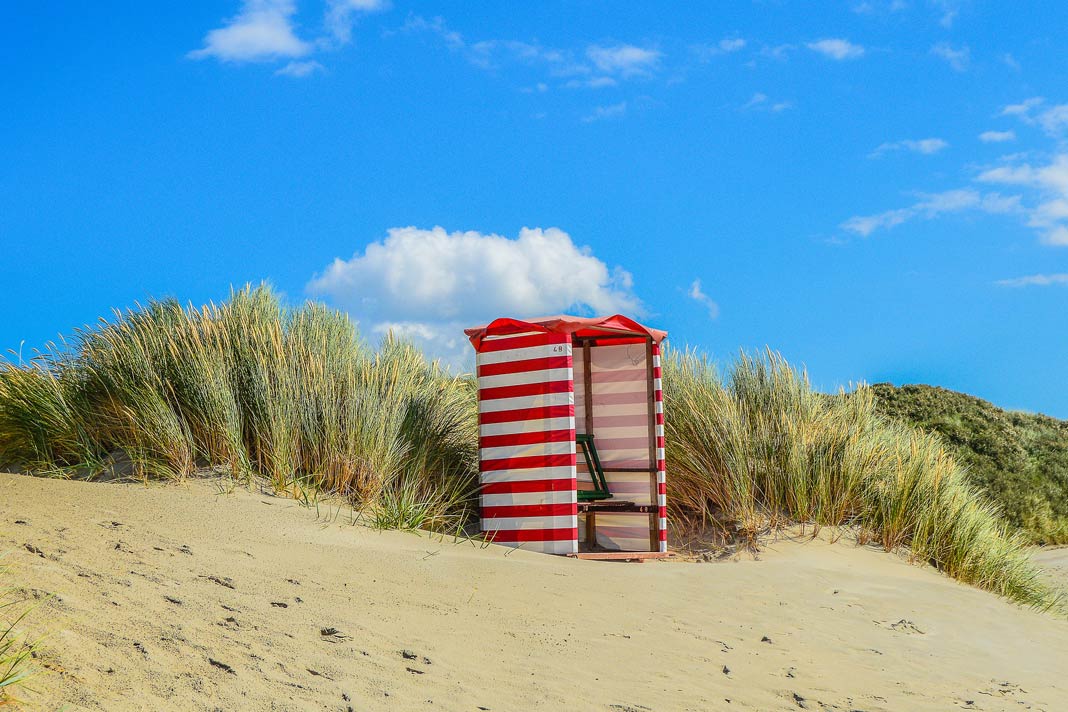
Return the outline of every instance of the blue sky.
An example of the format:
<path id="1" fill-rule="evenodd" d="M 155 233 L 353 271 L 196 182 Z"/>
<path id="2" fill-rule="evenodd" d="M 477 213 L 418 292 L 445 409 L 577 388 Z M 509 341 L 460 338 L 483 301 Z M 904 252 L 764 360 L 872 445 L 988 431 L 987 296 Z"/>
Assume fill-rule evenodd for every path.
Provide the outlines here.
<path id="1" fill-rule="evenodd" d="M 225 298 L 231 285 L 268 280 L 294 301 L 315 297 L 349 311 L 371 339 L 391 328 L 462 364 L 468 352 L 459 328 L 504 314 L 623 311 L 670 331 L 675 346 L 696 345 L 720 361 L 766 344 L 806 367 L 824 390 L 858 381 L 926 382 L 972 393 L 1001 405 L 1068 417 L 1068 145 L 1068 57 L 1063 36 L 1068 10 L 1062 3 L 996 4 L 945 0 L 697 3 L 421 3 L 373 0 L 220 0 L 183 3 L 21 4 L 9 10 L 3 32 L 0 161 L 0 348 L 29 351 L 62 333 L 155 295 L 199 303 Z"/>

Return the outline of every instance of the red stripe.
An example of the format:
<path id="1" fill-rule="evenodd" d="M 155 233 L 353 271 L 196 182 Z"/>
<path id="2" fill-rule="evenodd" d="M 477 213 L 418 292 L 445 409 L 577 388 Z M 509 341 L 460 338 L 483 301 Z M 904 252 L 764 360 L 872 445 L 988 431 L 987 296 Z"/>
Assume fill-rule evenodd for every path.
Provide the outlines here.
<path id="1" fill-rule="evenodd" d="M 507 386 L 479 389 L 479 400 L 490 400 L 504 398 L 527 396 L 555 393 L 566 393 L 572 391 L 572 381 L 568 380 L 553 381 Z"/>
<path id="2" fill-rule="evenodd" d="M 574 416 L 574 405 L 562 405 L 544 406 L 531 408 L 483 413 L 479 417 L 480 424 L 490 424 L 530 420 L 534 420 Z"/>
<path id="3" fill-rule="evenodd" d="M 561 528 L 558 529 L 498 530 L 485 532 L 485 538 L 490 541 L 509 542 L 561 541 L 572 540 L 577 540 L 578 534 L 578 528 Z"/>
<path id="4" fill-rule="evenodd" d="M 655 393 L 655 401 L 660 402 L 664 401 L 663 400 L 663 395 L 661 390 L 656 390 Z"/>
<path id="5" fill-rule="evenodd" d="M 666 529 L 660 529 L 659 532 L 659 541 L 664 542 L 668 541 L 667 540 L 667 533 Z"/>
<path id="6" fill-rule="evenodd" d="M 479 467 L 482 472 L 512 469 L 521 469 L 540 468 L 560 466 L 574 466 L 576 461 L 576 454 L 555 454 L 553 455 L 543 455 L 487 460 L 482 460 Z"/>
<path id="7" fill-rule="evenodd" d="M 659 507 L 658 510 L 658 517 L 661 518 L 665 518 L 665 520 L 667 515 L 667 511 L 666 507 Z"/>
<path id="8" fill-rule="evenodd" d="M 503 351 L 544 345 L 570 343 L 570 337 L 562 334 L 539 333 L 525 336 L 519 336 L 496 339 L 483 339 L 479 349 L 480 353 Z"/>
<path id="9" fill-rule="evenodd" d="M 567 356 L 554 356 L 531 359 L 521 360 L 490 364 L 481 364 L 478 368 L 479 377 L 510 374 L 551 369 L 571 367 L 571 358 Z"/>
<path id="10" fill-rule="evenodd" d="M 574 431 L 569 429 L 562 429 L 558 430 L 544 431 L 488 436 L 480 437 L 480 448 L 507 446 L 512 446 L 571 441 L 574 437 Z"/>
<path id="11" fill-rule="evenodd" d="M 485 519 L 504 517 L 566 516 L 571 515 L 577 515 L 577 503 L 563 503 L 559 504 L 513 505 L 482 507 L 480 516 Z"/>
<path id="12" fill-rule="evenodd" d="M 572 491 L 577 490 L 576 478 L 561 478 L 559 479 L 541 479 L 486 483 L 481 485 L 481 494 L 506 494 L 536 492 Z"/>
<path id="13" fill-rule="evenodd" d="M 661 411 L 661 413 L 656 413 L 656 424 L 659 425 L 664 425 L 664 415 Z"/>
<path id="14" fill-rule="evenodd" d="M 658 494 L 662 495 L 666 495 L 666 483 L 658 483 Z"/>
<path id="15" fill-rule="evenodd" d="M 654 366 L 653 370 L 653 374 L 655 380 L 661 378 L 662 374 L 662 370 L 660 366 Z"/>

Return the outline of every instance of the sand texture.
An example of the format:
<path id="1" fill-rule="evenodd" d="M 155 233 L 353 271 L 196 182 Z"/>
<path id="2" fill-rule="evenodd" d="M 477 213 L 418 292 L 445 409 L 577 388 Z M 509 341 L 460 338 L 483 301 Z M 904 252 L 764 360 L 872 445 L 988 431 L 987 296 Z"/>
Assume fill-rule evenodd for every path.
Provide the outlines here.
<path id="1" fill-rule="evenodd" d="M 1068 710 L 1068 622 L 1019 607 L 883 552 L 842 543 L 782 541 L 770 544 L 759 556 L 713 563 L 657 562 L 635 564 L 583 561 L 352 526 L 347 513 L 205 481 L 173 485 L 83 483 L 0 474 L 0 551 L 8 551 L 16 581 L 43 601 L 31 618 L 33 631 L 48 634 L 35 693 L 22 694 L 30 709 L 109 710 L 602 710 L 613 712 L 685 710 Z M 1068 580 L 1068 549 L 1042 553 L 1052 575 Z"/>

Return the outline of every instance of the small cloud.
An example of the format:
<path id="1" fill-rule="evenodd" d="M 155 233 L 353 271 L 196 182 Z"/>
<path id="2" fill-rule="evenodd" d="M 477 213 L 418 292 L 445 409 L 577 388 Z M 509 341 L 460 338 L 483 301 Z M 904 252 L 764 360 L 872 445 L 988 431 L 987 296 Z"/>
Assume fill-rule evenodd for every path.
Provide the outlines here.
<path id="1" fill-rule="evenodd" d="M 337 41 L 344 44 L 350 41 L 353 26 L 355 22 L 355 16 L 359 14 L 368 14 L 383 11 L 389 8 L 390 4 L 387 0 L 328 0 L 325 18 L 326 26 Z"/>
<path id="2" fill-rule="evenodd" d="M 793 103 L 789 101 L 772 102 L 767 95 L 761 92 L 756 92 L 746 103 L 741 106 L 741 110 L 746 111 L 768 111 L 774 113 L 778 113 L 784 111 L 793 107 Z"/>
<path id="3" fill-rule="evenodd" d="M 593 112 L 581 118 L 584 123 L 591 123 L 597 121 L 622 117 L 626 112 L 628 102 L 624 101 L 616 104 L 596 107 Z"/>
<path id="4" fill-rule="evenodd" d="M 938 11 L 942 13 L 939 23 L 941 26 L 947 29 L 951 28 L 959 14 L 960 10 L 960 0 L 932 0 L 932 3 Z"/>
<path id="5" fill-rule="evenodd" d="M 982 132 L 979 136 L 979 140 L 984 143 L 1000 143 L 1012 141 L 1016 139 L 1015 132 L 1011 130 L 1003 131 L 995 131 L 994 130 Z"/>
<path id="6" fill-rule="evenodd" d="M 687 292 L 688 297 L 702 305 L 706 308 L 710 319 L 714 320 L 718 318 L 720 311 L 719 304 L 703 292 L 700 279 L 695 279 L 691 285 Z"/>
<path id="7" fill-rule="evenodd" d="M 958 189 L 932 194 L 920 194 L 920 200 L 911 206 L 868 216 L 855 216 L 841 224 L 841 228 L 862 237 L 867 237 L 879 230 L 887 230 L 914 219 L 932 219 L 945 214 L 974 210 L 990 214 L 1004 214 L 1020 211 L 1020 196 L 1004 196 L 998 193 L 990 193 L 982 194 L 972 189 Z"/>
<path id="8" fill-rule="evenodd" d="M 587 48 L 586 55 L 600 71 L 607 73 L 617 73 L 623 76 L 644 76 L 650 74 L 655 68 L 661 57 L 661 53 L 655 50 L 627 44 L 622 44 L 608 47 L 592 45 Z"/>
<path id="9" fill-rule="evenodd" d="M 1068 128 L 1068 104 L 1061 104 L 1049 108 L 1041 113 L 1037 118 L 1039 124 L 1047 134 L 1056 137 L 1064 133 Z"/>
<path id="10" fill-rule="evenodd" d="M 285 76 L 297 78 L 303 78 L 317 72 L 324 71 L 323 65 L 315 61 L 292 61 L 273 73 L 277 76 Z"/>
<path id="11" fill-rule="evenodd" d="M 1055 273 L 1051 274 L 1037 274 L 1015 278 L 999 280 L 994 283 L 999 286 L 1015 288 L 1038 286 L 1068 285 L 1068 273 Z"/>
<path id="12" fill-rule="evenodd" d="M 741 38 L 724 38 L 719 41 L 717 45 L 720 52 L 725 53 L 732 53 L 744 49 L 747 43 L 745 39 Z"/>
<path id="13" fill-rule="evenodd" d="M 958 72 L 962 72 L 966 70 L 970 63 L 970 49 L 965 45 L 958 49 L 953 47 L 949 43 L 943 42 L 935 45 L 931 48 L 930 53 L 946 61 L 952 69 Z"/>
<path id="14" fill-rule="evenodd" d="M 927 139 L 915 140 L 908 139 L 895 142 L 884 143 L 877 147 L 869 156 L 869 158 L 878 158 L 888 152 L 904 150 L 925 155 L 930 155 L 941 151 L 949 146 L 948 142 L 940 138 L 925 138 Z"/>
<path id="15" fill-rule="evenodd" d="M 1022 67 L 1019 61 L 1015 58 L 1013 54 L 1006 52 L 1001 56 L 1001 60 L 1009 67 L 1017 71 L 1020 71 Z"/>
<path id="16" fill-rule="evenodd" d="M 846 39 L 836 38 L 826 38 L 806 44 L 809 49 L 834 60 L 839 61 L 859 58 L 864 55 L 865 50 L 862 46 L 852 43 Z"/>
<path id="17" fill-rule="evenodd" d="M 619 83 L 611 77 L 603 76 L 579 79 L 578 78 L 567 81 L 564 85 L 567 88 L 575 89 L 576 88 L 589 88 L 594 89 L 611 87 L 615 86 Z"/>
<path id="18" fill-rule="evenodd" d="M 227 21 L 223 27 L 209 31 L 205 37 L 203 48 L 187 53 L 189 58 L 198 60 L 213 57 L 221 61 L 245 62 L 302 57 L 311 52 L 314 46 L 296 37 L 291 20 L 297 8 L 292 0 L 245 0 L 240 13 Z"/>
<path id="19" fill-rule="evenodd" d="M 1032 110 L 1044 102 L 1044 97 L 1031 97 L 1017 104 L 1006 105 L 1002 110 L 1000 115 L 1005 116 L 1028 116 Z"/>
<path id="20" fill-rule="evenodd" d="M 782 61 L 786 60 L 790 52 L 797 48 L 791 44 L 782 44 L 774 46 L 763 46 L 760 50 L 759 54 L 764 57 L 771 59 Z"/>

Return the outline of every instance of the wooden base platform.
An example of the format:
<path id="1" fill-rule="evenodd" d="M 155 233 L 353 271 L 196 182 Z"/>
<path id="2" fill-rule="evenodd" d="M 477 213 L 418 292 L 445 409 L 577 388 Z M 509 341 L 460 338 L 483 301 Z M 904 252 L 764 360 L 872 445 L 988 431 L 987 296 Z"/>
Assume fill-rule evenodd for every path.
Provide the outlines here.
<path id="1" fill-rule="evenodd" d="M 630 561 L 641 563 L 647 559 L 662 559 L 675 556 L 675 552 L 642 552 L 613 551 L 609 552 L 582 552 L 565 555 L 571 558 L 591 560 Z"/>

